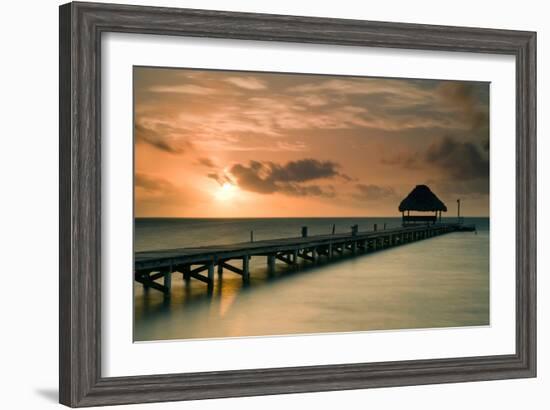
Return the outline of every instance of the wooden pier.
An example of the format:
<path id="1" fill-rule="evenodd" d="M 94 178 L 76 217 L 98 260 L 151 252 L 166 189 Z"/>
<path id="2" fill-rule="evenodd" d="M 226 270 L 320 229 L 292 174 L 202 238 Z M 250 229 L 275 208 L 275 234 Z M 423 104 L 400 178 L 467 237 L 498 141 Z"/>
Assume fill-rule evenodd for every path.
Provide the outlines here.
<path id="1" fill-rule="evenodd" d="M 277 260 L 293 267 L 298 264 L 299 258 L 315 265 L 320 259 L 331 260 L 345 254 L 358 255 L 422 240 L 452 232 L 476 230 L 474 226 L 457 223 L 435 223 L 422 225 L 379 230 L 375 224 L 375 230 L 360 232 L 357 226 L 352 227 L 351 232 L 325 235 L 307 236 L 307 228 L 302 229 L 302 237 L 287 238 L 205 247 L 136 252 L 134 262 L 134 278 L 146 288 L 152 288 L 170 295 L 172 274 L 177 273 L 182 274 L 184 281 L 195 279 L 206 283 L 209 291 L 213 289 L 215 270 L 220 275 L 226 271 L 242 276 L 243 283 L 248 283 L 250 278 L 250 258 L 255 257 L 265 257 L 269 273 L 274 273 Z M 156 280 L 163 279 L 162 285 Z"/>

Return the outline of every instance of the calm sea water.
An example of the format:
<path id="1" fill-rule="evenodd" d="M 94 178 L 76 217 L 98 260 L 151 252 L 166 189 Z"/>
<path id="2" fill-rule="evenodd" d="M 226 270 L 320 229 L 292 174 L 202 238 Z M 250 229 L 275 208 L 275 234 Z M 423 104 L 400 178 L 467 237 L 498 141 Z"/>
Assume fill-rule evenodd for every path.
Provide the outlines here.
<path id="1" fill-rule="evenodd" d="M 216 282 L 212 294 L 208 294 L 204 283 L 192 279 L 187 286 L 178 273 L 172 276 L 172 298 L 165 299 L 161 293 L 154 290 L 144 292 L 141 285 L 134 283 L 134 340 L 139 341 L 177 339 L 293 334 L 489 325 L 489 218 L 465 218 L 465 223 L 475 223 L 478 232 L 454 233 L 357 257 L 344 257 L 336 262 L 322 263 L 313 267 L 306 263 L 297 270 L 278 262 L 276 274 L 270 277 L 267 273 L 265 257 L 253 257 L 251 261 L 251 283 L 243 288 L 240 276 L 226 271 Z M 358 224 L 360 231 L 372 229 L 375 222 L 381 230 L 385 222 L 387 228 L 400 226 L 400 218 L 308 218 L 203 219 L 140 218 L 135 223 L 135 251 L 243 242 L 249 241 L 252 230 L 255 240 L 300 236 L 301 226 L 308 226 L 310 235 L 331 233 L 333 223 L 337 232 L 349 232 L 351 225 Z"/>

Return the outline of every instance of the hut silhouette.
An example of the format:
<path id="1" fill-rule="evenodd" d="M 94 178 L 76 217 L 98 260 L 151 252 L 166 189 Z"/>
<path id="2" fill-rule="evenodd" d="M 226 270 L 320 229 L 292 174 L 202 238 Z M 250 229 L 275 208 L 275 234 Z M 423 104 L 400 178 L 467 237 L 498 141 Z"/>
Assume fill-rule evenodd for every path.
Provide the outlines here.
<path id="1" fill-rule="evenodd" d="M 419 224 L 435 224 L 437 220 L 441 221 L 441 212 L 447 212 L 447 207 L 431 190 L 427 185 L 417 185 L 401 202 L 398 209 L 402 214 L 402 222 L 403 226 L 407 226 Z M 410 211 L 427 213 L 428 212 L 433 212 L 433 215 L 410 215 Z"/>

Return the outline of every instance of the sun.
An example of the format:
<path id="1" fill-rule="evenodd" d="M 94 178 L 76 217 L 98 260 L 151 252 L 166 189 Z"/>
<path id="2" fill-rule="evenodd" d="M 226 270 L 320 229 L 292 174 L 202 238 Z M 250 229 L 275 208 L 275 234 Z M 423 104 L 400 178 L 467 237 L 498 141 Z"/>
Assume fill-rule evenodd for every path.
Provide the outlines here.
<path id="1" fill-rule="evenodd" d="M 219 187 L 215 193 L 215 195 L 216 199 L 225 201 L 230 199 L 235 196 L 237 189 L 235 185 L 228 182 L 225 182 Z"/>

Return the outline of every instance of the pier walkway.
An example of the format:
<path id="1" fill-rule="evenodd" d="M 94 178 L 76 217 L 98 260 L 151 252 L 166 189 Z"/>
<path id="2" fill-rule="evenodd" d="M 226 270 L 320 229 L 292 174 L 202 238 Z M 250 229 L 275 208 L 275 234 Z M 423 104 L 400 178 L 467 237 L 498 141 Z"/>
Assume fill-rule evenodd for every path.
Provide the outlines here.
<path id="1" fill-rule="evenodd" d="M 146 288 L 152 288 L 170 295 L 172 273 L 180 273 L 186 281 L 196 279 L 207 284 L 209 290 L 213 289 L 215 269 L 221 275 L 225 270 L 240 275 L 244 283 L 248 283 L 250 276 L 250 257 L 266 257 L 268 272 L 274 273 L 277 260 L 295 267 L 300 259 L 316 264 L 322 258 L 329 260 L 345 254 L 359 255 L 434 237 L 451 232 L 475 230 L 475 226 L 458 223 L 438 223 L 433 224 L 375 230 L 359 232 L 356 225 L 350 233 L 343 233 L 324 235 L 307 236 L 307 227 L 300 237 L 275 239 L 224 245 L 136 252 L 134 260 L 134 278 Z M 163 278 L 162 284 L 156 281 Z"/>

